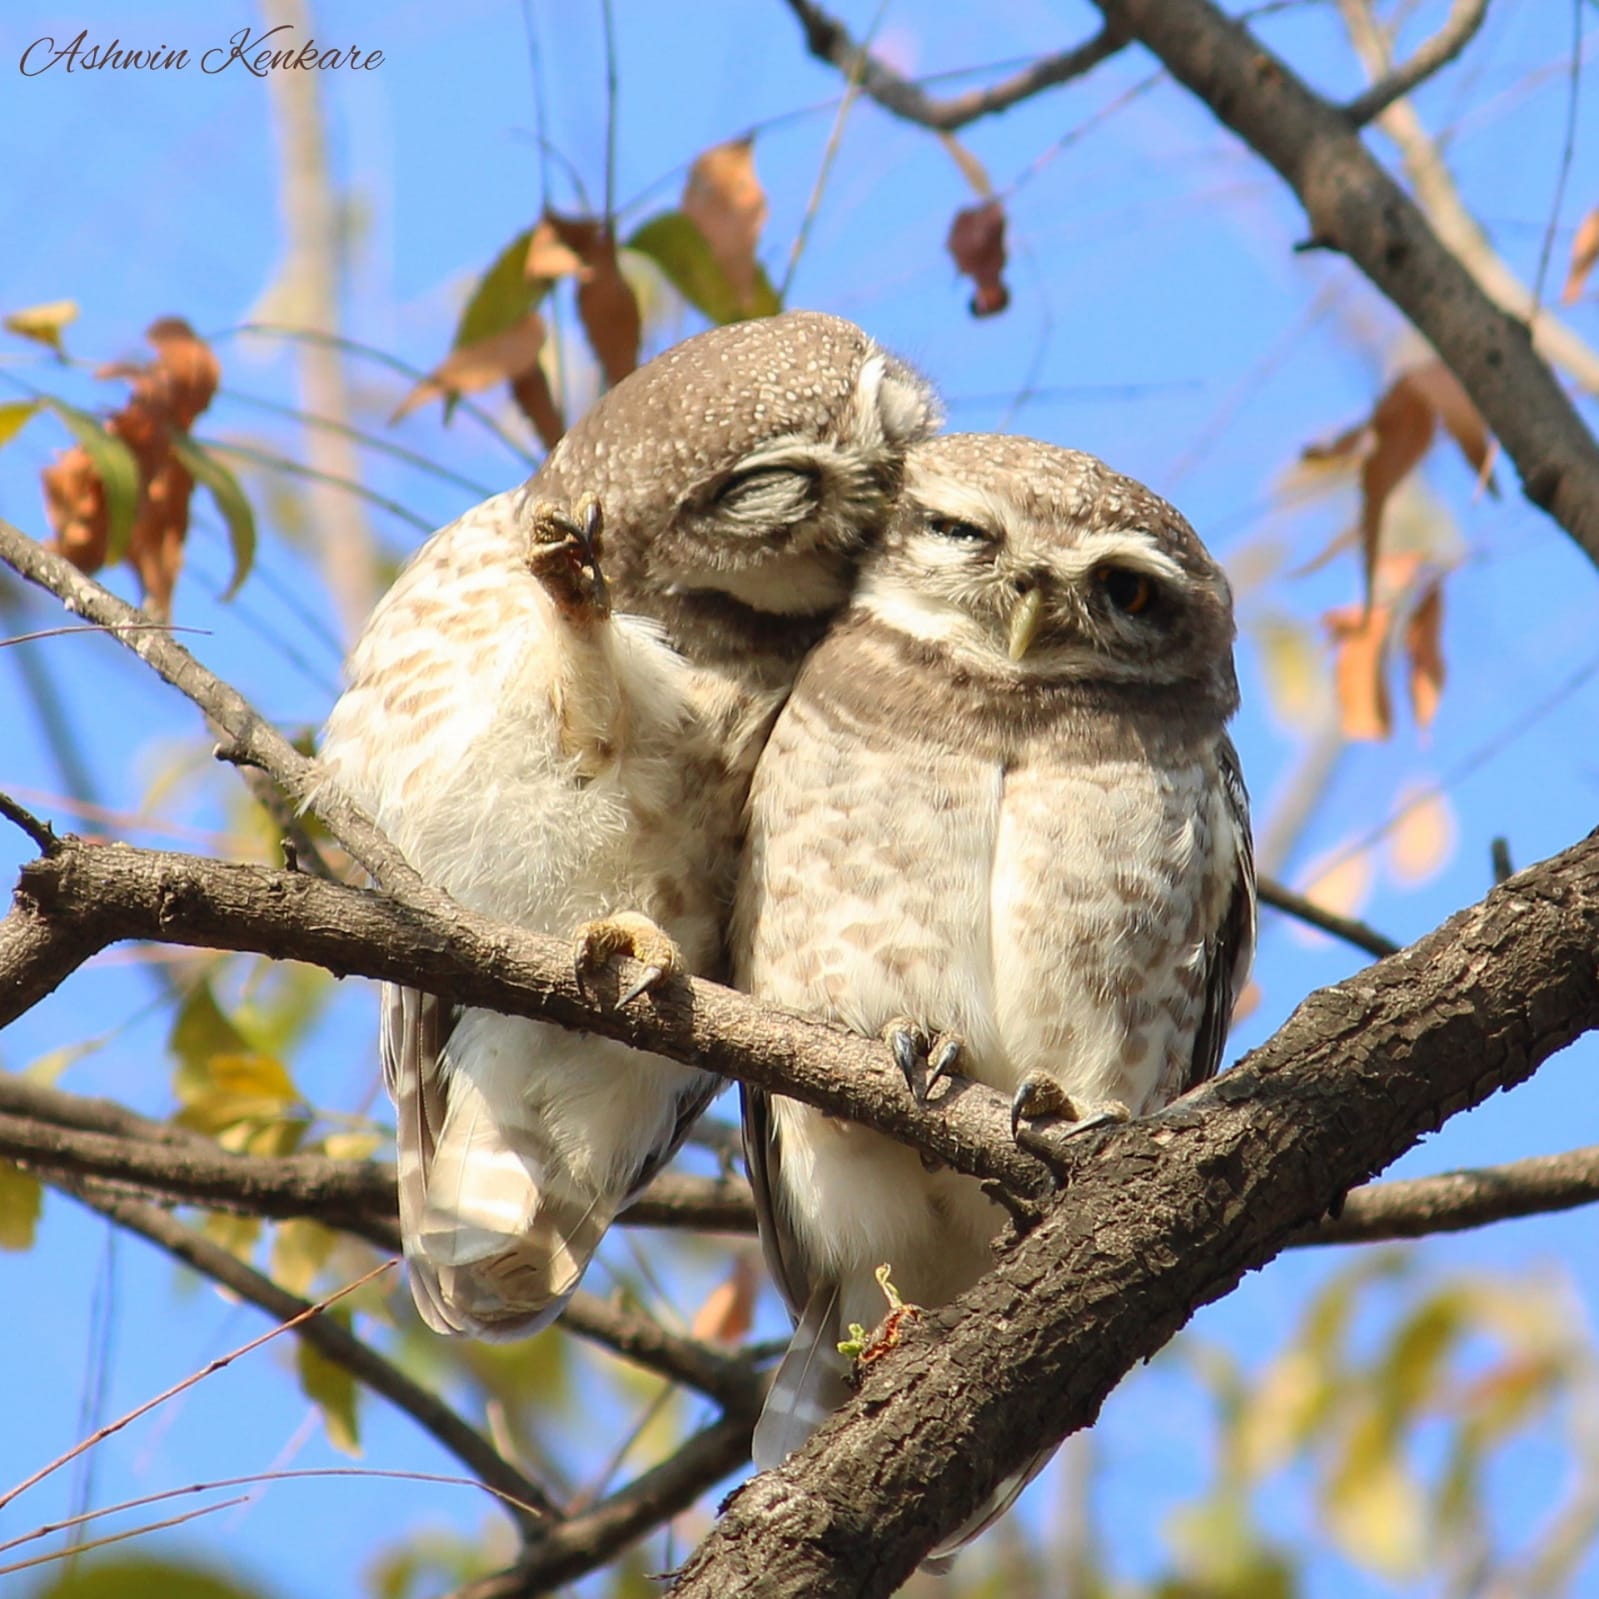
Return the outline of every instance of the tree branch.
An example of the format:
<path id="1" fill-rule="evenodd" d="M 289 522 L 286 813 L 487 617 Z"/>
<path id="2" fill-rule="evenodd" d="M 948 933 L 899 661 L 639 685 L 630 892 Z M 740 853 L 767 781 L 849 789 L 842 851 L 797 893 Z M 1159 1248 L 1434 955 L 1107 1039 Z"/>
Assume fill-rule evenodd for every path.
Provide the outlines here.
<path id="1" fill-rule="evenodd" d="M 1378 958 L 1397 953 L 1401 946 L 1358 919 L 1346 917 L 1322 907 L 1306 897 L 1272 880 L 1262 878 L 1256 883 L 1259 902 L 1353 945 Z"/>
<path id="2" fill-rule="evenodd" d="M 927 1104 L 916 1103 L 886 1048 L 838 1026 L 806 1019 L 698 979 L 680 981 L 620 1010 L 614 1004 L 633 963 L 599 972 L 580 990 L 565 942 L 525 932 L 446 903 L 439 912 L 297 874 L 118 845 L 94 847 L 68 836 L 54 855 L 23 866 L 12 911 L 0 925 L 0 1026 L 7 1024 L 97 949 L 126 938 L 259 953 L 408 984 L 459 1002 L 586 1030 L 797 1098 L 926 1150 L 952 1167 L 1034 1196 L 1051 1191 L 1046 1168 L 1011 1141 L 1008 1102 L 997 1092 L 966 1080 L 953 1081 Z"/>
<path id="3" fill-rule="evenodd" d="M 1078 1140 L 1065 1198 L 956 1304 L 928 1312 L 864 1374 L 859 1395 L 780 1469 L 760 1475 L 733 1497 L 716 1529 L 692 1556 L 674 1590 L 677 1599 L 713 1599 L 758 1588 L 764 1599 L 886 1595 L 1010 1473 L 1037 1452 L 1089 1423 L 1127 1370 L 1162 1347 L 1200 1306 L 1222 1296 L 1346 1193 L 1451 1116 L 1530 1076 L 1547 1057 L 1599 1023 L 1599 834 L 1510 881 L 1411 947 L 1306 1000 L 1277 1034 L 1235 1069 L 1153 1117 Z"/>
<path id="4" fill-rule="evenodd" d="M 488 1487 L 523 1509 L 519 1522 L 534 1517 L 558 1518 L 561 1513 L 547 1494 L 433 1394 L 415 1382 L 333 1318 L 314 1316 L 294 1329 L 295 1334 L 407 1414 Z M 302 1313 L 309 1305 L 216 1244 L 206 1240 L 165 1211 L 126 1198 L 92 1181 L 55 1174 L 46 1179 L 51 1185 L 141 1236 L 282 1322 Z"/>
<path id="5" fill-rule="evenodd" d="M 69 611 L 99 625 L 205 713 L 230 741 L 217 750 L 222 758 L 261 769 L 273 777 L 296 804 L 311 809 L 379 883 L 420 903 L 441 904 L 443 897 L 427 886 L 367 816 L 328 782 L 318 763 L 302 755 L 232 687 L 215 676 L 167 633 L 149 629 L 149 618 L 5 520 L 0 519 L 0 558 L 23 578 L 57 596 Z"/>
<path id="6" fill-rule="evenodd" d="M 1145 44 L 1177 78 L 1287 181 L 1306 210 L 1316 242 L 1345 253 L 1416 326 L 1459 378 L 1520 474 L 1526 496 L 1553 516 L 1595 563 L 1599 565 L 1599 449 L 1566 394 L 1532 347 L 1526 325 L 1494 302 L 1433 230 L 1422 212 L 1373 158 L 1344 111 L 1318 96 L 1249 32 L 1205 0 L 1094 0 L 1108 21 Z"/>
<path id="7" fill-rule="evenodd" d="M 1440 30 L 1416 51 L 1404 65 L 1391 71 L 1344 106 L 1344 112 L 1357 127 L 1365 125 L 1457 57 L 1479 30 L 1487 12 L 1487 0 L 1454 0 L 1449 16 Z"/>
<path id="8" fill-rule="evenodd" d="M 808 52 L 836 68 L 867 95 L 897 117 L 941 133 L 951 133 L 984 116 L 996 114 L 1047 89 L 1083 75 L 1124 47 L 1128 37 L 1109 23 L 1092 38 L 1073 48 L 1043 57 L 996 85 L 941 99 L 931 98 L 920 86 L 893 71 L 852 40 L 843 24 L 811 0 L 784 0 L 804 30 Z"/>

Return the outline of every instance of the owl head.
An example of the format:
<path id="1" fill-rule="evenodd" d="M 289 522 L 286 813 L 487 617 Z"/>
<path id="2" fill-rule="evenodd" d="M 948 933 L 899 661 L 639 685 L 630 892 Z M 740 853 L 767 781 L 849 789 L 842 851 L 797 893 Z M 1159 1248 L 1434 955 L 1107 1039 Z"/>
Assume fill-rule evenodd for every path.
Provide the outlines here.
<path id="1" fill-rule="evenodd" d="M 1229 711 L 1236 700 L 1231 648 L 1235 632 L 1230 588 L 1222 571 L 1181 514 L 1151 491 L 1088 455 L 1017 436 L 972 434 L 943 436 L 917 445 L 907 455 L 903 491 L 879 545 L 862 570 L 857 604 L 900 633 L 940 649 L 968 667 L 1030 683 L 1055 680 L 1203 687 L 1221 694 Z"/>
<path id="2" fill-rule="evenodd" d="M 529 486 L 532 498 L 571 499 L 588 490 L 599 494 L 606 513 L 605 565 L 619 607 L 657 616 L 688 654 L 783 646 L 784 622 L 826 618 L 848 597 L 861 544 L 878 528 L 899 489 L 905 450 L 937 427 L 940 412 L 930 386 L 852 323 L 820 313 L 793 312 L 711 330 L 670 349 L 624 380 L 566 435 Z M 802 625 L 792 629 L 797 650 L 815 636 Z"/>

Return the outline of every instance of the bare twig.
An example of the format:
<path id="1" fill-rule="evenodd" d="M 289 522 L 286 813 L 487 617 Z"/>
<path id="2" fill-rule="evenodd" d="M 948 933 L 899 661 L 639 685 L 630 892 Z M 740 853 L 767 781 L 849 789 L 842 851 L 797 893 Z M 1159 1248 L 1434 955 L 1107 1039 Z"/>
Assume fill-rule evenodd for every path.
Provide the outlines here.
<path id="1" fill-rule="evenodd" d="M 1379 958 L 1394 954 L 1402 947 L 1362 921 L 1337 914 L 1279 883 L 1262 877 L 1257 884 L 1259 902 L 1313 927 L 1337 937 Z"/>
<path id="2" fill-rule="evenodd" d="M 138 1233 L 173 1256 L 288 1325 L 308 1344 L 408 1415 L 507 1503 L 532 1518 L 558 1518 L 561 1512 L 548 1495 L 430 1391 L 417 1383 L 334 1319 L 314 1314 L 318 1307 L 309 1304 L 159 1208 L 128 1199 L 97 1182 L 52 1175 L 50 1183 L 130 1231 Z"/>
<path id="3" fill-rule="evenodd" d="M 1401 66 L 1386 73 L 1384 77 L 1345 105 L 1345 114 L 1358 126 L 1362 127 L 1456 58 L 1479 30 L 1487 12 L 1487 0 L 1454 0 L 1450 13 L 1442 27 Z"/>
<path id="4" fill-rule="evenodd" d="M 0 815 L 11 822 L 27 835 L 42 853 L 48 854 L 56 847 L 57 839 L 50 825 L 34 815 L 7 794 L 0 793 Z"/>
<path id="5" fill-rule="evenodd" d="M 1081 45 L 1039 59 L 997 85 L 941 99 L 930 98 L 921 87 L 884 65 L 851 39 L 845 26 L 812 0 L 784 0 L 802 27 L 810 54 L 838 68 L 866 94 L 897 117 L 935 131 L 951 133 L 984 116 L 999 113 L 1047 89 L 1084 75 L 1122 48 L 1127 36 L 1109 24 Z"/>

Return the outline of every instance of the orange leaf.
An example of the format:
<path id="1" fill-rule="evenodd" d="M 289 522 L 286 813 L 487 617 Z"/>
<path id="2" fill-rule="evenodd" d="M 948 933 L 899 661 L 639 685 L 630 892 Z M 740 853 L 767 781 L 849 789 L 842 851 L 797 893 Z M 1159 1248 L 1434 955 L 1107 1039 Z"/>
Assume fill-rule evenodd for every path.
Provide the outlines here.
<path id="1" fill-rule="evenodd" d="M 1349 740 L 1379 740 L 1389 738 L 1392 727 L 1391 705 L 1384 676 L 1384 650 L 1393 613 L 1388 605 L 1346 606 L 1327 611 L 1323 619 L 1333 643 L 1335 655 L 1335 690 L 1342 732 Z"/>
<path id="2" fill-rule="evenodd" d="M 759 1280 L 752 1255 L 745 1251 L 734 1256 L 730 1276 L 712 1291 L 695 1314 L 690 1327 L 691 1336 L 698 1340 L 736 1345 L 748 1334 L 752 1323 L 754 1304 Z"/>
<path id="3" fill-rule="evenodd" d="M 1418 793 L 1413 789 L 1402 795 L 1398 814 L 1388 838 L 1388 858 L 1393 877 L 1402 884 L 1414 886 L 1434 877 L 1449 860 L 1456 842 L 1457 830 L 1452 810 L 1443 795 L 1435 792 Z"/>
<path id="4" fill-rule="evenodd" d="M 1362 466 L 1362 496 L 1361 537 L 1366 596 L 1370 599 L 1380 547 L 1381 521 L 1388 498 L 1425 455 L 1436 432 L 1436 414 L 1423 389 L 1406 374 L 1401 376 L 1379 400 L 1370 422 L 1374 443 Z"/>
<path id="5" fill-rule="evenodd" d="M 1429 585 L 1407 619 L 1403 636 L 1403 644 L 1408 665 L 1408 684 L 1411 707 L 1418 725 L 1424 729 L 1430 725 L 1436 714 L 1445 680 L 1446 670 L 1441 650 L 1442 600 L 1442 578 L 1437 578 Z"/>
<path id="6" fill-rule="evenodd" d="M 535 242 L 546 223 L 550 227 L 557 249 L 564 249 L 578 264 L 577 308 L 590 343 L 610 385 L 614 385 L 636 368 L 642 332 L 640 312 L 633 290 L 619 272 L 614 235 L 607 225 L 588 218 L 563 218 L 549 212 L 535 231 Z M 543 251 L 545 258 L 553 258 L 553 250 Z"/>
<path id="7" fill-rule="evenodd" d="M 978 318 L 1000 313 L 1009 305 L 1010 295 L 1002 277 L 1007 258 L 1004 241 L 1006 219 L 1002 202 L 995 199 L 956 212 L 945 243 L 959 272 L 972 278 L 975 292 L 968 308 L 973 316 Z"/>
<path id="8" fill-rule="evenodd" d="M 145 492 L 129 543 L 128 558 L 139 576 L 144 595 L 143 606 L 155 619 L 164 620 L 170 616 L 172 595 L 181 568 L 194 480 L 176 456 L 168 454 L 145 484 Z"/>
<path id="9" fill-rule="evenodd" d="M 430 374 L 406 395 L 390 419 L 394 423 L 432 400 L 448 396 L 481 391 L 501 381 L 515 382 L 537 367 L 545 336 L 545 325 L 537 312 L 529 312 L 522 320 L 494 335 L 457 348 Z"/>
<path id="10" fill-rule="evenodd" d="M 148 375 L 153 387 L 159 387 L 162 408 L 179 428 L 188 431 L 213 398 L 220 379 L 220 367 L 214 354 L 182 317 L 163 317 L 147 328 L 146 338 L 157 350 L 156 360 Z"/>
<path id="11" fill-rule="evenodd" d="M 1582 293 L 1587 278 L 1599 258 L 1599 208 L 1595 208 L 1584 217 L 1574 236 L 1568 275 L 1561 295 L 1562 303 L 1568 305 L 1575 303 Z"/>
<path id="12" fill-rule="evenodd" d="M 105 562 L 109 532 L 109 515 L 103 485 L 85 448 L 74 444 L 42 470 L 47 516 L 54 531 L 54 547 L 82 571 L 93 575 Z"/>
<path id="13" fill-rule="evenodd" d="M 705 150 L 692 164 L 679 210 L 697 225 L 742 308 L 747 310 L 754 302 L 758 286 L 756 250 L 768 213 L 767 199 L 754 169 L 753 134 Z"/>

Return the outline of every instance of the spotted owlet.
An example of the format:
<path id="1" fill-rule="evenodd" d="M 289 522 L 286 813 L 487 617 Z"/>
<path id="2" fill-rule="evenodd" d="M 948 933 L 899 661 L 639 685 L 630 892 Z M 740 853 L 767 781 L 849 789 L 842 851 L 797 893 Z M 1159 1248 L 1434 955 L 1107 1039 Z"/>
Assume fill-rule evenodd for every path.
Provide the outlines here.
<path id="1" fill-rule="evenodd" d="M 528 484 L 484 503 L 428 539 L 376 610 L 350 658 L 350 684 L 328 721 L 322 752 L 333 778 L 370 813 L 416 869 L 464 905 L 549 935 L 577 935 L 581 963 L 625 948 L 661 973 L 721 974 L 748 773 L 800 659 L 847 596 L 860 546 L 897 491 L 905 447 L 932 429 L 936 410 L 924 384 L 847 321 L 796 313 L 702 333 L 627 378 L 568 433 Z M 560 1311 L 613 1217 L 672 1155 L 720 1080 L 617 1043 L 386 986 L 380 1040 L 386 1080 L 396 1103 L 400 1215 L 414 1296 L 425 1320 L 438 1331 L 509 1337 L 534 1332 Z"/>
<path id="2" fill-rule="evenodd" d="M 1088 456 L 1020 438 L 968 435 L 934 439 L 909 452 L 902 496 L 846 610 L 804 666 L 755 771 L 734 931 L 737 982 L 756 996 L 888 1037 L 902 1057 L 915 1030 L 944 1042 L 933 1061 L 1013 1096 L 1018 1115 L 1119 1105 L 1136 1115 L 1158 1108 L 1214 1072 L 1253 946 L 1254 890 L 1246 795 L 1224 725 L 1236 706 L 1231 595 L 1224 576 L 1185 521 L 1153 493 Z M 953 1300 L 988 1270 L 1005 1215 L 968 1176 L 926 1166 L 915 1150 L 791 1100 L 745 1093 L 745 1141 L 769 1263 L 798 1325 L 754 1438 L 758 1466 L 778 1464 L 849 1394 L 837 1345 L 851 1323 L 874 1326 L 886 1309 L 873 1269 L 885 1263 L 905 1300 L 931 1306 Z M 974 1536 L 1026 1483 L 1025 1472 L 954 1541 Z"/>

